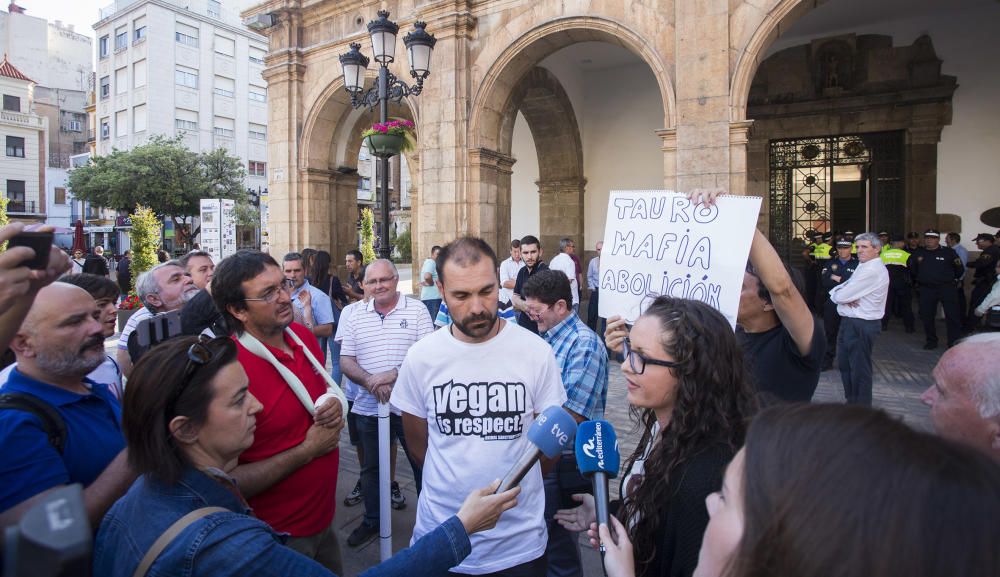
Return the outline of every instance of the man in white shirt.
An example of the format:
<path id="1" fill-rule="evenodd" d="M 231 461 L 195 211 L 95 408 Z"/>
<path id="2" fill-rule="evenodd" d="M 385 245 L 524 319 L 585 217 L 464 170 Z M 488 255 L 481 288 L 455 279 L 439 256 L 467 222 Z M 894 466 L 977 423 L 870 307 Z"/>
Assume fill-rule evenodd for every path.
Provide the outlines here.
<path id="1" fill-rule="evenodd" d="M 575 315 L 579 310 L 579 284 L 577 280 L 576 265 L 572 258 L 567 251 L 575 248 L 574 240 L 567 238 L 562 238 L 560 241 L 560 253 L 551 260 L 549 264 L 549 269 L 562 271 L 570 281 L 572 297 L 573 297 L 572 308 Z"/>
<path id="2" fill-rule="evenodd" d="M 838 305 L 836 310 L 842 319 L 838 340 L 838 362 L 847 403 L 872 406 L 872 352 L 875 339 L 881 331 L 881 320 L 884 315 L 889 285 L 889 274 L 880 257 L 881 242 L 875 233 L 865 233 L 854 238 L 860 263 L 851 277 L 845 282 L 831 289 L 829 299 Z"/>
<path id="3" fill-rule="evenodd" d="M 521 258 L 520 249 L 520 239 L 513 239 L 510 245 L 510 257 L 506 259 L 499 266 L 500 292 L 499 301 L 509 307 L 511 306 L 513 298 L 513 292 L 518 274 L 521 268 L 525 266 L 524 262 Z"/>
<path id="4" fill-rule="evenodd" d="M 468 237 L 457 239 L 442 249 L 438 262 L 440 289 L 454 322 L 447 328 L 436 332 L 412 346 L 400 369 L 390 401 L 402 411 L 405 434 L 415 460 L 423 465 L 423 480 L 412 541 L 417 540 L 459 510 L 468 488 L 485 486 L 504 476 L 508 468 L 530 448 L 527 433 L 537 415 L 547 408 L 567 402 L 553 350 L 537 335 L 497 316 L 498 298 L 495 252 L 482 239 Z M 540 466 L 534 466 L 520 484 L 518 506 L 504 513 L 494 529 L 471 536 L 472 552 L 452 573 L 475 575 L 545 575 L 547 534 L 544 519 L 544 493 Z"/>

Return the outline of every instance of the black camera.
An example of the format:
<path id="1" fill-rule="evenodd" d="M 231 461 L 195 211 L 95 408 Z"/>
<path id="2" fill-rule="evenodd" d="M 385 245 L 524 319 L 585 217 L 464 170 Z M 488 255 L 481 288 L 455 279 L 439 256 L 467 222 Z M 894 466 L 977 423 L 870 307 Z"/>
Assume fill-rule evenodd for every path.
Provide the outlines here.
<path id="1" fill-rule="evenodd" d="M 84 505 L 82 487 L 78 483 L 57 489 L 47 494 L 25 513 L 18 524 L 6 528 L 4 542 L 0 556 L 2 564 L 2 577 L 89 577 L 92 572 L 92 532 Z"/>

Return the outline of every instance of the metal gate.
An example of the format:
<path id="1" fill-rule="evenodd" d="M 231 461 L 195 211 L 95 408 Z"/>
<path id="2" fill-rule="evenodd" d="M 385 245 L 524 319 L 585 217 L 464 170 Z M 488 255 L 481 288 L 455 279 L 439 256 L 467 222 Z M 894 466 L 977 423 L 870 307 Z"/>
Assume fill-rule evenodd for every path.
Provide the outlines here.
<path id="1" fill-rule="evenodd" d="M 837 171 L 858 170 L 865 188 L 865 217 L 861 225 L 869 231 L 887 231 L 891 234 L 903 234 L 904 206 L 903 131 L 770 141 L 769 160 L 770 187 L 769 196 L 770 227 L 769 238 L 779 253 L 788 259 L 795 244 L 803 240 L 808 232 L 832 232 L 837 218 L 834 213 L 831 191 Z"/>

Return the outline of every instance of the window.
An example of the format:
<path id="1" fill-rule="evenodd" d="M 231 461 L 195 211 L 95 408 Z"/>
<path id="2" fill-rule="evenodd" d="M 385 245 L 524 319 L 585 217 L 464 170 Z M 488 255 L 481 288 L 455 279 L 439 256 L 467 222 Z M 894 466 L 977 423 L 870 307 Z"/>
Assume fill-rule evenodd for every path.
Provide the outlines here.
<path id="1" fill-rule="evenodd" d="M 264 65 L 265 50 L 253 47 L 249 47 L 249 61 L 257 64 Z"/>
<path id="2" fill-rule="evenodd" d="M 146 79 L 147 71 L 146 60 L 141 60 L 133 63 L 133 88 L 139 88 L 146 85 L 147 77 Z"/>
<path id="3" fill-rule="evenodd" d="M 62 187 L 54 187 L 54 204 L 66 205 L 66 188 Z"/>
<path id="4" fill-rule="evenodd" d="M 147 119 L 146 104 L 134 106 L 133 113 L 133 131 L 137 133 L 145 131 L 147 128 Z"/>
<path id="5" fill-rule="evenodd" d="M 67 122 L 67 132 L 82 132 L 82 122 L 78 120 L 71 120 Z"/>
<path id="6" fill-rule="evenodd" d="M 7 199 L 19 204 L 20 212 L 25 212 L 24 208 L 25 190 L 25 181 L 19 180 L 7 180 Z M 9 207 L 12 211 L 16 211 L 15 207 Z"/>
<path id="7" fill-rule="evenodd" d="M 110 138 L 110 122 L 108 118 L 101 119 L 101 139 L 105 140 Z"/>
<path id="8" fill-rule="evenodd" d="M 249 176 L 266 177 L 266 163 L 259 161 L 248 161 L 248 172 Z"/>
<path id="9" fill-rule="evenodd" d="M 219 0 L 208 0 L 207 5 L 207 13 L 209 17 L 217 18 L 221 18 L 221 8 Z"/>
<path id="10" fill-rule="evenodd" d="M 370 191 L 371 189 L 371 177 L 361 177 L 359 180 L 359 190 Z"/>
<path id="11" fill-rule="evenodd" d="M 126 25 L 115 30 L 115 53 L 127 49 L 128 43 L 128 29 Z"/>
<path id="12" fill-rule="evenodd" d="M 262 140 L 266 140 L 266 126 L 257 124 L 250 123 L 249 128 L 249 138 L 252 139 Z"/>
<path id="13" fill-rule="evenodd" d="M 230 138 L 234 138 L 234 120 L 230 118 L 220 117 L 216 116 L 214 120 L 214 134 L 221 137 Z"/>
<path id="14" fill-rule="evenodd" d="M 101 100 L 109 98 L 110 94 L 110 76 L 105 76 L 100 78 L 100 96 Z"/>
<path id="15" fill-rule="evenodd" d="M 123 94 L 127 93 L 129 87 L 127 77 L 127 67 L 123 67 L 116 70 L 115 75 L 115 94 Z"/>
<path id="16" fill-rule="evenodd" d="M 137 44 L 144 40 L 146 36 L 145 16 L 138 18 L 133 21 L 133 44 Z"/>
<path id="17" fill-rule="evenodd" d="M 235 88 L 233 79 L 220 76 L 215 76 L 214 94 L 231 98 L 233 97 Z"/>
<path id="18" fill-rule="evenodd" d="M 184 86 L 197 89 L 198 87 L 198 76 L 196 70 L 178 67 L 175 73 L 175 83 L 180 86 Z"/>
<path id="19" fill-rule="evenodd" d="M 175 38 L 177 43 L 195 47 L 199 46 L 198 38 L 199 34 L 196 27 L 177 22 L 176 27 Z"/>
<path id="20" fill-rule="evenodd" d="M 116 112 L 115 117 L 115 131 L 116 137 L 124 137 L 128 135 L 127 114 L 126 110 Z"/>
<path id="21" fill-rule="evenodd" d="M 217 35 L 215 37 L 215 46 L 214 48 L 216 53 L 232 57 L 235 53 L 235 41 L 236 40 Z"/>
<path id="22" fill-rule="evenodd" d="M 20 97 L 4 94 L 3 97 L 3 110 L 10 111 L 19 112 L 21 111 L 20 104 Z"/>
<path id="23" fill-rule="evenodd" d="M 250 86 L 249 91 L 249 99 L 253 101 L 266 102 L 267 100 L 266 88 L 254 86 Z"/>
<path id="24" fill-rule="evenodd" d="M 109 53 L 109 36 L 105 35 L 100 38 L 99 43 L 99 58 L 104 59 L 108 57 Z"/>
<path id="25" fill-rule="evenodd" d="M 25 139 L 22 137 L 6 136 L 6 156 L 11 157 L 17 157 L 24 158 L 25 154 L 24 150 L 25 146 Z"/>
<path id="26" fill-rule="evenodd" d="M 175 112 L 175 129 L 182 131 L 194 131 L 198 130 L 198 113 L 194 111 L 182 109 L 177 109 Z"/>

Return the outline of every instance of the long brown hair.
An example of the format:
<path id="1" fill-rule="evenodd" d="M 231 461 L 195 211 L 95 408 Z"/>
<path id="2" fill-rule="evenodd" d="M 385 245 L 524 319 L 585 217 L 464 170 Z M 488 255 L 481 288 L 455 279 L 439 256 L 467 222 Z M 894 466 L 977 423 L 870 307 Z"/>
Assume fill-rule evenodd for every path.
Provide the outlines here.
<path id="1" fill-rule="evenodd" d="M 661 430 L 644 464 L 644 480 L 627 500 L 618 516 L 629 529 L 629 537 L 634 545 L 637 574 L 642 575 L 646 567 L 655 558 L 661 506 L 669 500 L 669 483 L 676 471 L 696 454 L 715 445 L 727 446 L 734 455 L 743 442 L 748 420 L 756 409 L 753 391 L 742 353 L 730 324 L 719 312 L 701 302 L 661 296 L 655 299 L 643 315 L 660 321 L 662 347 L 681 367 L 669 369 L 678 380 L 676 399 L 669 424 Z M 625 471 L 629 470 L 651 441 L 656 418 L 651 409 L 638 410 L 632 407 L 633 415 L 638 417 L 643 433 L 637 448 L 627 461 Z"/>
<path id="2" fill-rule="evenodd" d="M 745 449 L 744 472 L 744 533 L 727 574 L 732 577 L 944 577 L 1000 575 L 1000 549 L 997 544 L 1000 509 L 1000 466 L 972 449 L 926 433 L 917 432 L 881 411 L 845 405 L 779 405 L 762 411 L 750 426 Z"/>

